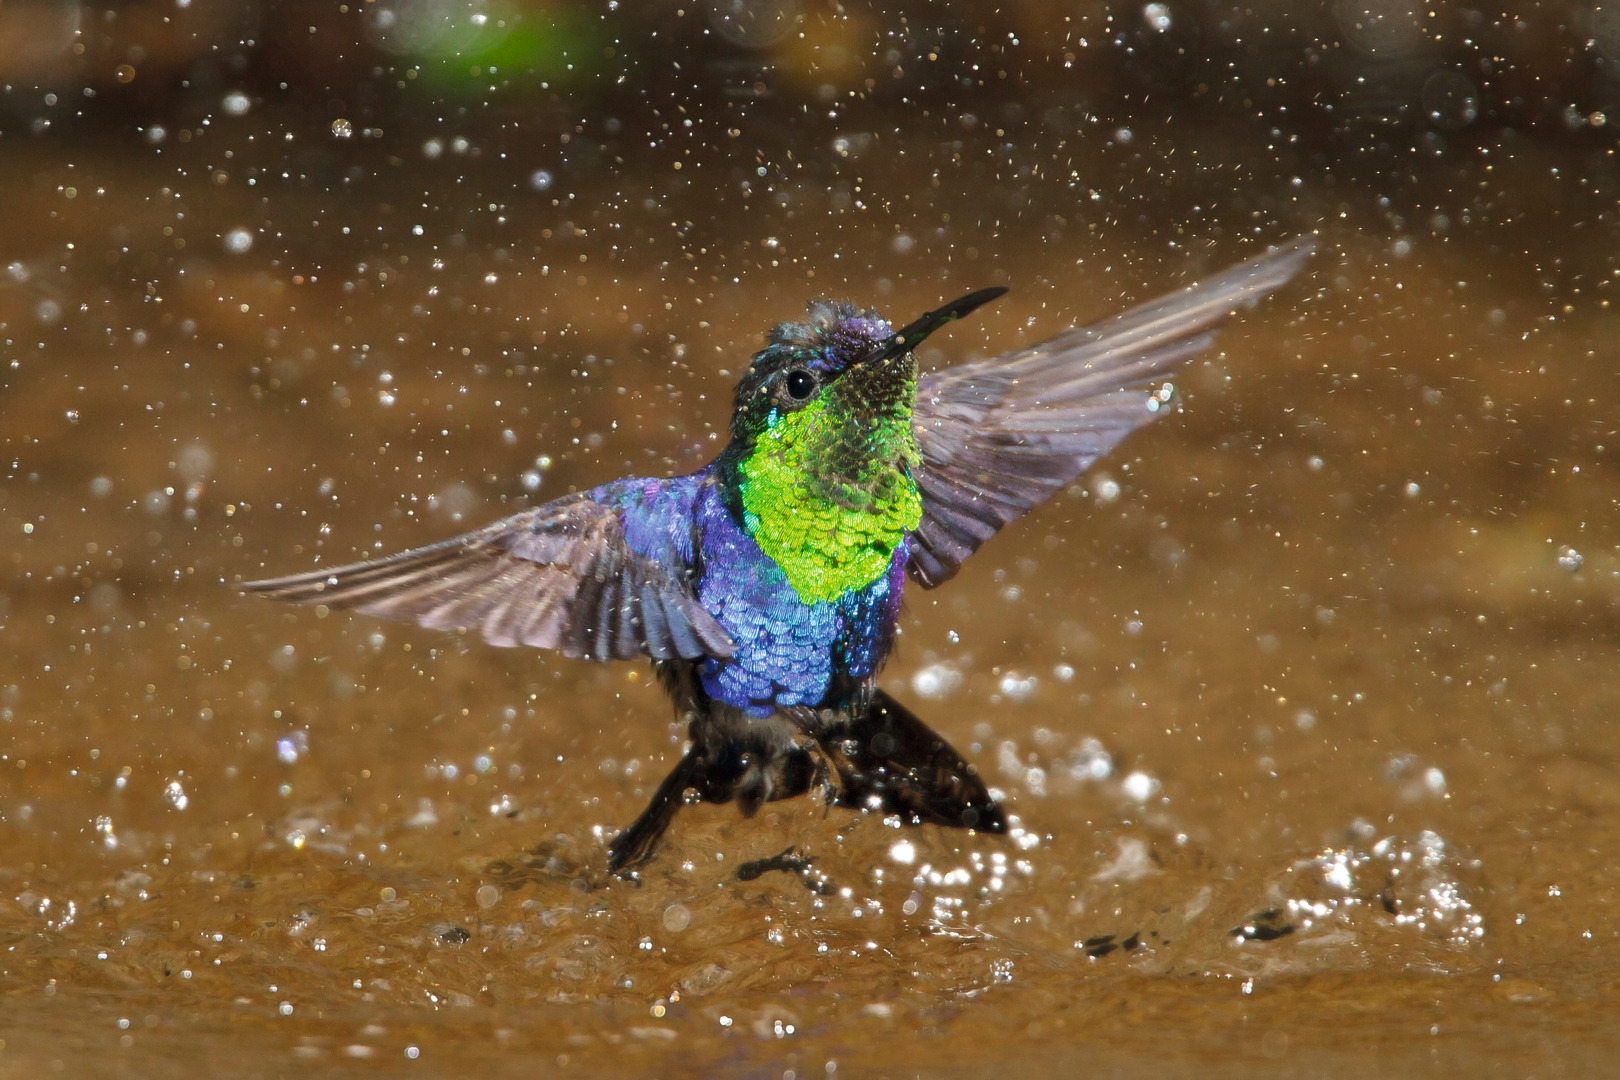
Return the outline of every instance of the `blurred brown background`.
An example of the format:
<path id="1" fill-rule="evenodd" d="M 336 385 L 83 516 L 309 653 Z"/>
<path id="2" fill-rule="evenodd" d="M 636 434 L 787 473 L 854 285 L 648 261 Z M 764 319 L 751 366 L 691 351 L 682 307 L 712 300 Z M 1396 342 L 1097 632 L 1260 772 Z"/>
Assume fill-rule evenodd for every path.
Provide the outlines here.
<path id="1" fill-rule="evenodd" d="M 903 4 L 760 1 L 31 4 L 0 5 L 0 628 L 0 1066 L 88 1075 L 530 1074 L 752 1076 L 974 1076 L 1013 1065 L 1038 1075 L 1594 1075 L 1613 1057 L 1620 794 L 1612 681 L 1618 620 L 1615 289 L 1620 12 L 1605 4 Z M 1234 322 L 1181 383 L 1182 411 L 1134 438 L 1085 481 L 990 544 L 946 589 L 910 593 L 904 640 L 884 682 L 975 758 L 1018 820 L 1010 839 L 905 829 L 798 799 L 743 821 L 731 807 L 688 809 L 639 889 L 602 877 L 606 841 L 637 812 L 680 748 L 666 702 L 637 665 L 598 666 L 238 597 L 232 582 L 436 540 L 579 486 L 697 467 L 719 447 L 733 381 L 767 328 L 829 294 L 905 319 L 972 288 L 1006 283 L 1011 295 L 927 343 L 925 366 L 999 352 L 1118 310 L 1302 232 L 1319 237 L 1308 276 Z M 794 845 L 815 860 L 811 876 L 737 869 Z"/>

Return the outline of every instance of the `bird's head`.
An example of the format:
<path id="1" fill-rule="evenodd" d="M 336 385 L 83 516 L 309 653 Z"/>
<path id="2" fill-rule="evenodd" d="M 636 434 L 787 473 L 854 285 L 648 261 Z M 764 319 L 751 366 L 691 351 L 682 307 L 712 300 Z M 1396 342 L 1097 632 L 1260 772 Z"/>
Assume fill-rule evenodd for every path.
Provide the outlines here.
<path id="1" fill-rule="evenodd" d="M 734 451 L 746 452 L 763 435 L 808 408 L 841 423 L 870 424 L 883 418 L 909 420 L 917 372 L 913 350 L 929 333 L 1005 293 L 1006 289 L 996 288 L 974 292 L 928 314 L 896 332 L 876 311 L 859 309 L 847 303 L 819 300 L 810 304 L 805 321 L 778 325 L 768 336 L 766 348 L 756 353 L 736 388 L 731 434 Z"/>

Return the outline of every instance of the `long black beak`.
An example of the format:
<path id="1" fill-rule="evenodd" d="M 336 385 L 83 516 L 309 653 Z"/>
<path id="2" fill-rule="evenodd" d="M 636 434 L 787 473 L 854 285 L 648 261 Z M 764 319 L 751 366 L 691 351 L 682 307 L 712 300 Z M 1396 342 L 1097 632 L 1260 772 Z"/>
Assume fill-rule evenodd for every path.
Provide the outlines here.
<path id="1" fill-rule="evenodd" d="M 1003 287 L 991 287 L 968 294 L 924 315 L 896 332 L 885 342 L 868 362 L 887 360 L 913 350 L 930 334 L 946 324 L 961 318 L 978 308 L 1004 295 L 1008 290 Z"/>

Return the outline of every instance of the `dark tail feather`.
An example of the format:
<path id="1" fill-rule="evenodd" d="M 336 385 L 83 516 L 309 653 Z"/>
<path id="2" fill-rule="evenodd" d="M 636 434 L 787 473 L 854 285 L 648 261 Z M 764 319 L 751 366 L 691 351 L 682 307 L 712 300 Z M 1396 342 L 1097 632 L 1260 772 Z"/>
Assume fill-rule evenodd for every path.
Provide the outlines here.
<path id="1" fill-rule="evenodd" d="M 842 781 L 838 801 L 844 805 L 900 814 L 911 824 L 927 823 L 970 828 L 997 834 L 1006 832 L 1006 818 L 973 767 L 940 736 L 882 690 L 876 690 L 870 709 L 838 737 L 828 737 L 822 745 Z"/>
<path id="2" fill-rule="evenodd" d="M 1006 819 L 975 770 L 946 741 L 883 691 L 876 689 L 870 706 L 861 717 L 819 740 L 822 753 L 839 778 L 836 802 L 845 806 L 897 814 L 910 823 L 965 827 L 998 834 L 1006 832 Z M 745 815 L 751 816 L 762 803 L 802 795 L 818 781 L 809 750 L 799 745 L 751 746 L 739 740 L 727 740 L 711 748 L 696 741 L 661 784 L 643 813 L 610 843 L 608 868 L 613 873 L 625 875 L 650 858 L 690 791 L 707 803 L 737 802 Z"/>

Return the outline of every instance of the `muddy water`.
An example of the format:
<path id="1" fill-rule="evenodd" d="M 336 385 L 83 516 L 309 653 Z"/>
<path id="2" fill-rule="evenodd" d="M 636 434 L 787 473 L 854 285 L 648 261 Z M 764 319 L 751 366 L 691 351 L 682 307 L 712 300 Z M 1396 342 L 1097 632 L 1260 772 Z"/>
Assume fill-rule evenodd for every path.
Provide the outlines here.
<path id="1" fill-rule="evenodd" d="M 1188 14 L 1172 6 L 890 14 L 779 8 L 507 16 L 546 31 L 501 51 L 433 37 L 409 7 L 361 13 L 135 5 L 47 27 L 61 48 L 7 46 L 3 125 L 0 593 L 0 1063 L 16 1074 L 636 1073 L 711 1076 L 1071 1075 L 1592 1074 L 1614 1051 L 1620 785 L 1613 680 L 1620 595 L 1615 321 L 1614 35 L 1601 11 L 1503 18 L 1446 10 L 1439 30 L 1385 12 Z M 978 761 L 1016 821 L 1008 838 L 912 828 L 802 799 L 742 819 L 733 807 L 687 808 L 639 887 L 604 877 L 605 848 L 681 752 L 666 703 L 637 665 L 598 666 L 236 595 L 233 582 L 437 540 L 538 501 L 626 474 L 686 471 L 716 451 L 733 381 L 766 329 L 820 293 L 863 300 L 902 320 L 976 286 L 1008 284 L 1011 295 L 928 342 L 925 366 L 996 353 L 1119 309 L 1304 231 L 1321 246 L 1304 278 L 1232 324 L 1179 384 L 1181 409 L 984 549 L 945 589 L 909 593 L 903 638 L 883 682 Z M 808 873 L 745 866 L 793 847 L 812 861 Z"/>

